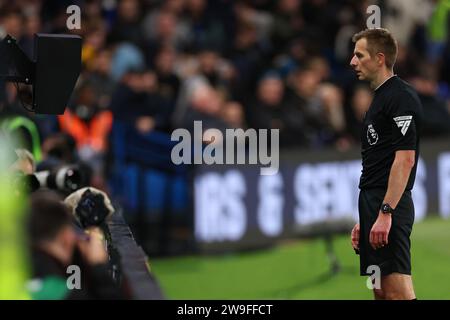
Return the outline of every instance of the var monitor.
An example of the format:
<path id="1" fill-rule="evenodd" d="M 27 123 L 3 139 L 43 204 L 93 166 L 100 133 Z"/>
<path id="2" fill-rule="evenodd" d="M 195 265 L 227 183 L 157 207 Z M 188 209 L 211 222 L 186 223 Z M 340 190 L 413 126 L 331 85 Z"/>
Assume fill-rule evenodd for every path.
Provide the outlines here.
<path id="1" fill-rule="evenodd" d="M 8 35 L 0 42 L 0 78 L 7 81 L 27 84 L 32 86 L 33 99 L 30 108 L 34 112 L 40 114 L 63 114 L 81 70 L 81 37 L 73 35 L 35 34 L 34 43 L 34 50 L 32 59 L 21 49 L 14 38 Z"/>

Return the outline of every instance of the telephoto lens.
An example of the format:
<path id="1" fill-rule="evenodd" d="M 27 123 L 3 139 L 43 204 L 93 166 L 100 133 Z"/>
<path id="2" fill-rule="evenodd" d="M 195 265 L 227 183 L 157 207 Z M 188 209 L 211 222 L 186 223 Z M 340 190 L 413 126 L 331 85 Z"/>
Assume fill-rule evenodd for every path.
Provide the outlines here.
<path id="1" fill-rule="evenodd" d="M 35 175 L 39 182 L 41 187 L 45 187 L 61 191 L 72 192 L 77 190 L 83 186 L 83 177 L 81 171 L 75 166 L 66 166 L 60 167 L 50 171 L 44 171 L 36 172 Z"/>

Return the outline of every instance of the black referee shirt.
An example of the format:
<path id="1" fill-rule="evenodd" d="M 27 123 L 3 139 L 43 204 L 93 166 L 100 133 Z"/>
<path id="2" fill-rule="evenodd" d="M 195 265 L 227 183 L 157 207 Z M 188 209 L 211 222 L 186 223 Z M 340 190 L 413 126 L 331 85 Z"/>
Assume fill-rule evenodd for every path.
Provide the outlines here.
<path id="1" fill-rule="evenodd" d="M 421 125 L 422 111 L 421 103 L 415 90 L 407 83 L 398 77 L 394 75 L 376 89 L 374 98 L 364 118 L 363 125 L 363 131 L 361 135 L 362 149 L 362 173 L 359 185 L 360 189 L 378 188 L 379 187 L 387 189 L 389 174 L 397 150 L 415 150 L 415 164 L 410 175 L 406 190 L 411 190 L 414 184 L 419 153 L 419 134 Z"/>

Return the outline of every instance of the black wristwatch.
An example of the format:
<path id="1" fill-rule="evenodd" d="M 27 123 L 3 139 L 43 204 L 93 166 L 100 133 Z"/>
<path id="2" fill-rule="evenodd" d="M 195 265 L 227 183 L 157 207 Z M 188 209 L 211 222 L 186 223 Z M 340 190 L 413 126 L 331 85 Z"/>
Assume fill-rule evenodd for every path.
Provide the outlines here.
<path id="1" fill-rule="evenodd" d="M 380 209 L 383 214 L 392 214 L 394 213 L 394 209 L 387 203 L 383 203 L 385 204 L 382 204 L 381 209 Z"/>

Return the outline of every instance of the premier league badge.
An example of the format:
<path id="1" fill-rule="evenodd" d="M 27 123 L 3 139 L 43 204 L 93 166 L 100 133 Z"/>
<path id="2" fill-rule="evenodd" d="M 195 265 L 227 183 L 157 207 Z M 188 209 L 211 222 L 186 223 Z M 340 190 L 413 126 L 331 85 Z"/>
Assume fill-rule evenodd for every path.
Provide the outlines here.
<path id="1" fill-rule="evenodd" d="M 378 139 L 378 135 L 374 128 L 372 124 L 371 124 L 369 125 L 368 126 L 367 133 L 367 137 L 369 145 L 375 145 L 377 143 Z"/>

